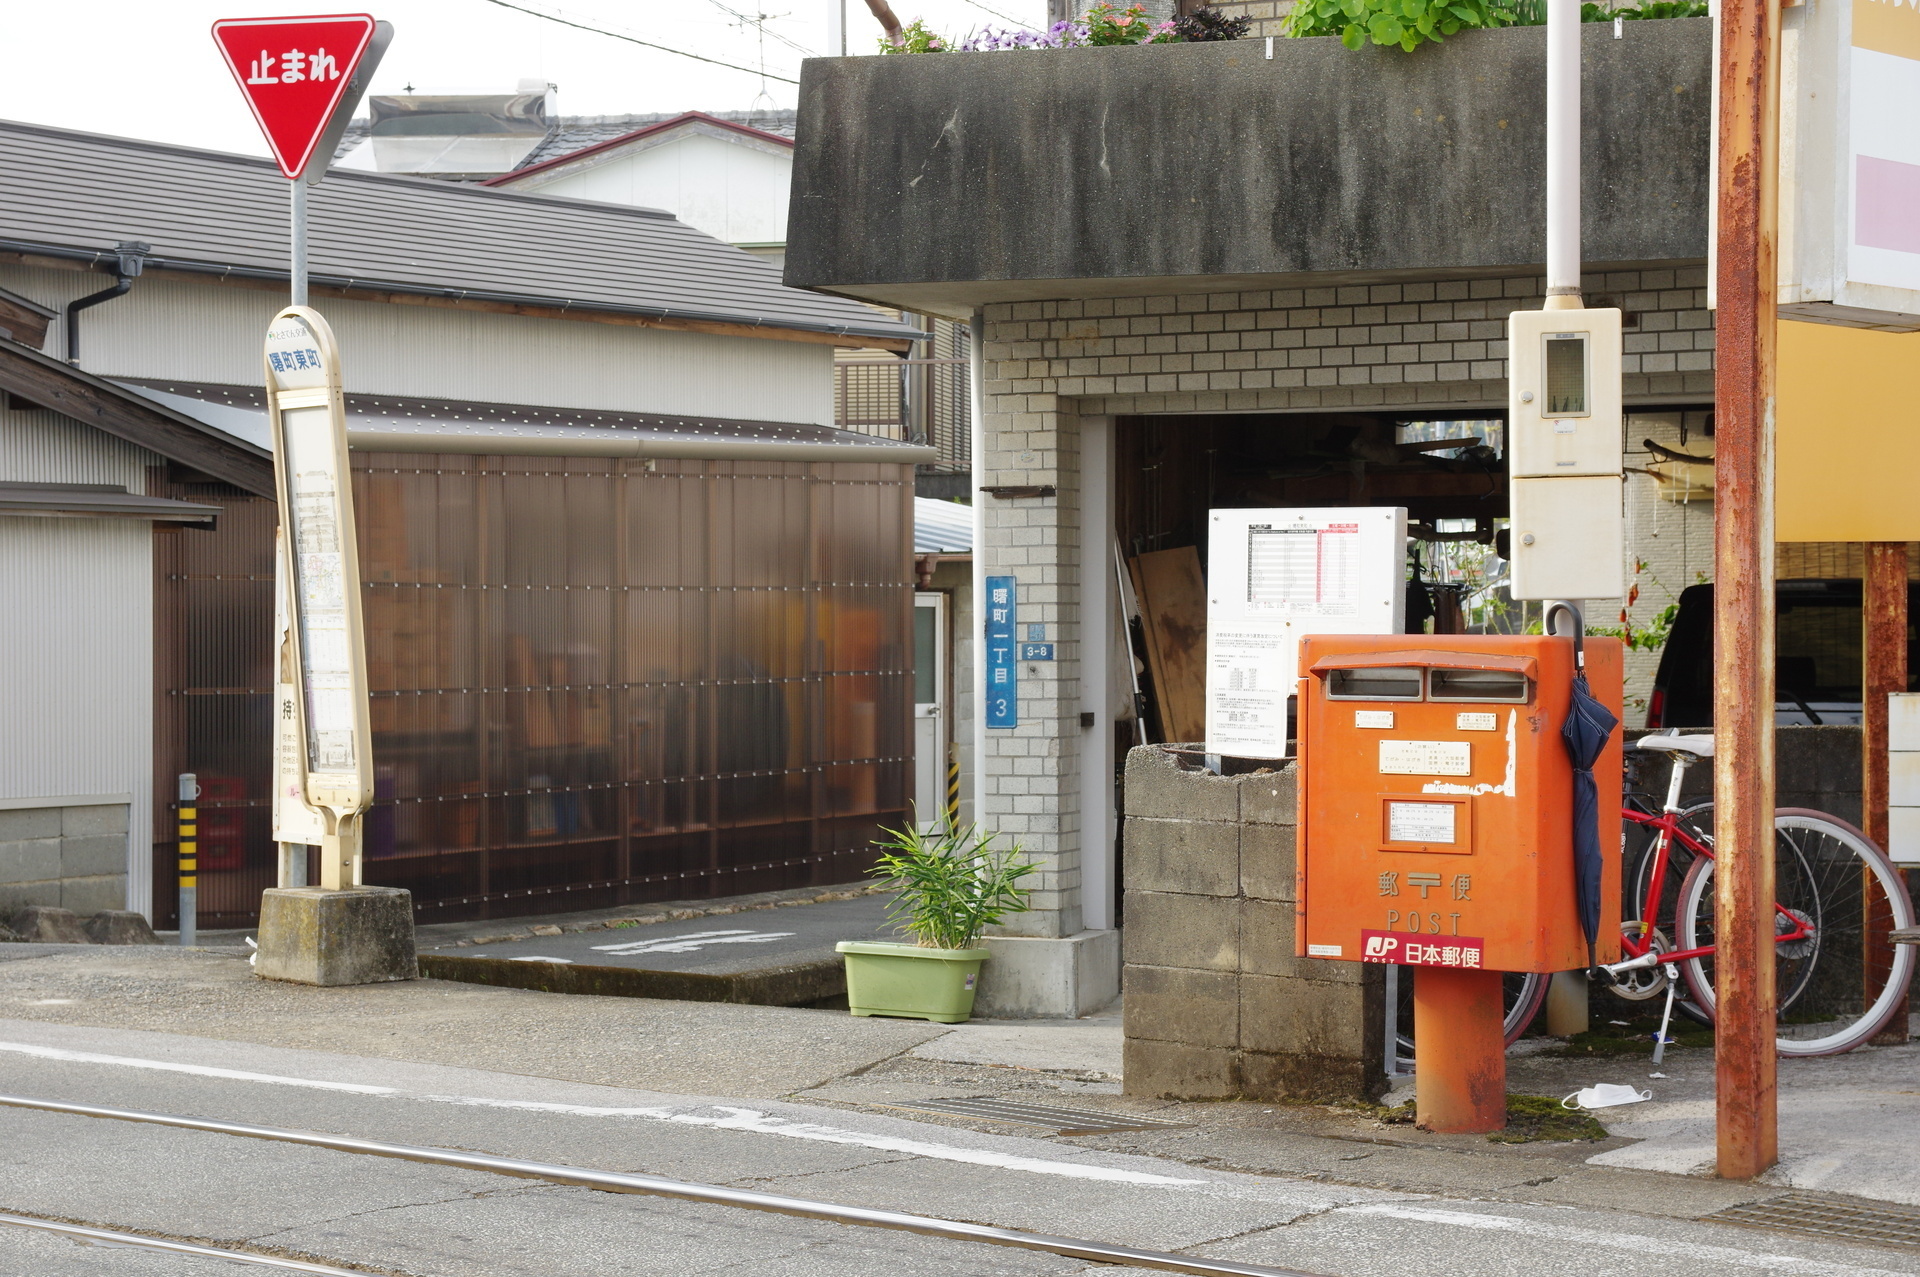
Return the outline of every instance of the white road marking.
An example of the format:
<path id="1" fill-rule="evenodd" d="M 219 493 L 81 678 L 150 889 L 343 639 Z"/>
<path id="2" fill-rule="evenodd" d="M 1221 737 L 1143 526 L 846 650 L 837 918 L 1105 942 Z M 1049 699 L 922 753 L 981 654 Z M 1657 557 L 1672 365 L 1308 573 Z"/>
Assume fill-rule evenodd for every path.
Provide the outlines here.
<path id="1" fill-rule="evenodd" d="M 27 1044 L 0 1042 L 0 1050 L 65 1062 L 100 1064 L 235 1080 L 294 1086 L 303 1088 L 371 1095 L 399 1095 L 395 1088 L 371 1085 L 318 1081 L 207 1066 L 109 1055 Z"/>
<path id="2" fill-rule="evenodd" d="M 658 1121 L 860 1147 L 927 1158 L 1085 1180 L 1164 1186 L 1195 1186 L 1210 1181 L 1190 1179 L 858 1132 L 775 1116 L 754 1109 L 719 1105 L 703 1106 L 721 1116 L 711 1116 L 697 1108 L 684 1110 L 662 1107 L 606 1107 L 410 1092 L 391 1087 L 322 1081 L 191 1064 L 110 1055 L 27 1044 L 0 1042 L 0 1050 L 60 1061 L 173 1072 L 213 1078 L 399 1098 L 444 1104 L 584 1116 Z"/>
<path id="3" fill-rule="evenodd" d="M 1790 1272 L 1815 1277 L 1909 1277 L 1893 1270 L 1829 1262 L 1788 1255 L 1747 1252 L 1730 1247 L 1624 1232 L 1604 1231 L 1514 1217 L 1393 1204 L 1368 1204 L 1337 1208 L 1334 1213 L 1382 1216 L 1422 1223 L 1515 1234 L 1589 1247 L 1601 1247 L 1665 1258 L 1691 1258 L 1715 1264 L 1774 1272 Z"/>
<path id="4" fill-rule="evenodd" d="M 560 957 L 534 956 L 517 956 L 508 960 L 524 962 L 539 962 L 561 964 L 573 964 L 574 960 Z"/>
<path id="5" fill-rule="evenodd" d="M 625 956 L 653 953 L 688 953 L 712 945 L 742 943 L 763 943 L 793 936 L 790 932 L 761 933 L 748 930 L 729 930 L 692 933 L 687 935 L 618 944 L 593 946 L 594 950 Z"/>

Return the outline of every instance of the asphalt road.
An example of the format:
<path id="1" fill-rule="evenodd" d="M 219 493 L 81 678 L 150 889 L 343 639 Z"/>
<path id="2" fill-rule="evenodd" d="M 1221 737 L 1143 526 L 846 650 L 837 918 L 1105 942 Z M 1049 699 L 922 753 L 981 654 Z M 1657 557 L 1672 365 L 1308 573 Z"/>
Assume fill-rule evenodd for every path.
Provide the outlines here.
<path id="1" fill-rule="evenodd" d="M 773 910 L 747 912 L 638 927 L 574 932 L 437 951 L 461 956 L 560 962 L 725 975 L 808 962 L 837 960 L 835 945 L 842 940 L 900 940 L 886 916 L 892 895 L 868 895 L 854 899 Z"/>
<path id="2" fill-rule="evenodd" d="M 1920 1273 L 1920 1254 L 1821 1241 L 1628 1211 L 1386 1191 L 1290 1177 L 1259 1175 L 780 1100 L 669 1094 L 495 1071 L 143 1031 L 0 1019 L 0 1092 L 296 1128 L 678 1178 L 1356 1277 L 1461 1274 L 1863 1277 Z M 756 1277 L 1029 1274 L 1111 1271 L 1060 1257 L 712 1206 L 691 1205 L 223 1135 L 0 1107 L 0 1209 L 420 1277 L 565 1277 L 753 1273 Z M 244 1271 L 215 1262 L 90 1247 L 0 1226 L 0 1273 L 191 1274 Z"/>

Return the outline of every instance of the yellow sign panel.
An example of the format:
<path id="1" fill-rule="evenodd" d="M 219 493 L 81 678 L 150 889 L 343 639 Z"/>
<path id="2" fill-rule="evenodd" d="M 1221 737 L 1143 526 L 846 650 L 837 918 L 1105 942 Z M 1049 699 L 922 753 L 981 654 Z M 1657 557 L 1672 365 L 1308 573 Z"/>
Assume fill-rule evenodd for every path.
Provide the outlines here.
<path id="1" fill-rule="evenodd" d="M 1794 542 L 1920 541 L 1920 501 L 1914 496 L 1920 468 L 1920 333 L 1891 333 L 1783 320 L 1779 325 L 1776 466 L 1776 540 Z"/>
<path id="2" fill-rule="evenodd" d="M 1853 7 L 1853 21 L 1852 46 L 1900 57 L 1920 60 L 1920 9 L 1894 0 L 1860 0 Z"/>

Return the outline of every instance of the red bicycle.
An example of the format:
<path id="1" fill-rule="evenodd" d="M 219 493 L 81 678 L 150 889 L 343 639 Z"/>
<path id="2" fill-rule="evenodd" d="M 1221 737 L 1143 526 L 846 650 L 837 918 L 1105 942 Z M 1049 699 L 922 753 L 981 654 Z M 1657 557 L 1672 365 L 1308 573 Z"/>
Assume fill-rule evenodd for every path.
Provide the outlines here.
<path id="1" fill-rule="evenodd" d="M 1859 830 L 1831 816 L 1806 809 L 1782 808 L 1775 814 L 1775 945 L 1778 1050 L 1786 1056 L 1832 1055 L 1850 1050 L 1878 1035 L 1902 1007 L 1916 961 L 1914 946 L 1890 944 L 1886 932 L 1915 925 L 1912 902 L 1900 873 Z M 1715 918 L 1711 805 L 1679 806 L 1685 770 L 1715 752 L 1712 735 L 1642 737 L 1636 747 L 1665 755 L 1672 765 L 1666 804 L 1657 814 L 1629 803 L 1622 811 L 1623 821 L 1651 830 L 1652 839 L 1627 887 L 1627 904 L 1640 915 L 1622 922 L 1623 961 L 1599 967 L 1614 980 L 1613 993 L 1633 1001 L 1678 993 L 1675 982 L 1684 982 L 1691 1013 L 1711 1024 L 1716 1008 L 1713 973 Z"/>

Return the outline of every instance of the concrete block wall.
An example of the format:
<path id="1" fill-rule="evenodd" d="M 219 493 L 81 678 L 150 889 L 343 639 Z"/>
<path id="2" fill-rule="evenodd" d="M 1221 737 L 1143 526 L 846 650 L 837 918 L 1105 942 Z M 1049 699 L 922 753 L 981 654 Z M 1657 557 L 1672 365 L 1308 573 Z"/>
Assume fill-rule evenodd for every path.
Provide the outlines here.
<path id="1" fill-rule="evenodd" d="M 1862 816 L 1862 729 L 1856 725 L 1792 725 L 1775 728 L 1775 806 L 1800 807 L 1822 811 L 1858 826 Z M 1629 786 L 1657 802 L 1664 798 L 1670 773 L 1669 761 L 1656 754 L 1645 754 L 1631 746 L 1649 731 L 1629 725 L 1623 737 L 1628 745 L 1624 758 Z M 1709 764 L 1689 767 L 1683 789 L 1683 805 L 1711 800 L 1714 794 L 1713 767 Z"/>
<path id="2" fill-rule="evenodd" d="M 1149 746 L 1132 749 L 1127 760 L 1124 844 L 1126 896 L 1124 1088 L 1128 1094 L 1198 1099 L 1314 1100 L 1374 1098 L 1383 1089 L 1384 979 L 1380 968 L 1294 956 L 1295 776 L 1292 768 L 1227 777 L 1214 775 L 1178 747 Z"/>
<path id="3" fill-rule="evenodd" d="M 129 805 L 122 803 L 0 809 L 0 913 L 28 904 L 59 906 L 83 915 L 125 907 L 127 894 Z"/>
<path id="4" fill-rule="evenodd" d="M 1506 405 L 1506 316 L 1515 309 L 1539 309 L 1544 301 L 1541 277 L 1511 278 L 996 304 L 985 308 L 989 401 L 1006 398 L 1053 402 L 1069 396 L 1072 410 L 1084 414 L 1336 410 L 1403 405 L 1437 409 L 1502 408 Z M 1583 283 L 1590 300 L 1613 300 L 1638 319 L 1624 337 L 1627 399 L 1710 402 L 1713 388 L 1713 319 L 1705 306 L 1705 267 L 1590 274 Z"/>

